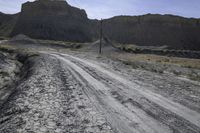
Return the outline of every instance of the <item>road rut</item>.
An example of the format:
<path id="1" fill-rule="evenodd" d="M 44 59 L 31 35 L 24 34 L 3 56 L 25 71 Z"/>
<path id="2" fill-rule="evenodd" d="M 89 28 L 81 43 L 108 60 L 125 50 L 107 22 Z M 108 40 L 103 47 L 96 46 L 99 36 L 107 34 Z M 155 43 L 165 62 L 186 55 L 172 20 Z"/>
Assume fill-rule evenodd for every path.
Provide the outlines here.
<path id="1" fill-rule="evenodd" d="M 130 81 L 124 77 L 117 74 L 109 71 L 102 67 L 97 65 L 90 61 L 69 55 L 65 54 L 57 54 L 55 53 L 51 56 L 54 56 L 62 62 L 64 68 L 70 70 L 75 79 L 79 81 L 85 88 L 84 90 L 86 95 L 87 95 L 98 110 L 104 114 L 108 122 L 112 127 L 114 131 L 119 132 L 127 133 L 136 132 L 145 132 L 149 133 L 164 132 L 200 132 L 200 114 L 197 112 L 164 97 L 149 90 L 145 87 Z"/>

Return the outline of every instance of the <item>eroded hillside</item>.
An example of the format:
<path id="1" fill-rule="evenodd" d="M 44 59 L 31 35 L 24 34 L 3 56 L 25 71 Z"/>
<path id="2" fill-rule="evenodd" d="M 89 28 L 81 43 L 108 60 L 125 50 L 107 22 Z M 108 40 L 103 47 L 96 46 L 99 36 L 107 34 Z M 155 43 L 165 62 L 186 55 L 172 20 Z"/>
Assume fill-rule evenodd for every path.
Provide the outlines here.
<path id="1" fill-rule="evenodd" d="M 99 20 L 94 20 L 88 19 L 87 15 L 85 10 L 70 6 L 66 1 L 39 0 L 40 1 L 29 2 L 23 3 L 20 15 L 1 15 L 0 20 L 0 35 L 9 36 L 13 36 L 19 34 L 24 34 L 34 38 L 56 40 L 61 40 L 77 42 L 90 42 L 99 39 Z M 105 36 L 116 42 L 126 44 L 130 44 L 150 46 L 161 46 L 165 45 L 170 49 L 200 50 L 200 20 L 192 18 L 185 18 L 177 16 L 169 15 L 147 14 L 148 15 L 136 16 L 119 16 L 104 20 L 103 21 L 103 32 Z"/>

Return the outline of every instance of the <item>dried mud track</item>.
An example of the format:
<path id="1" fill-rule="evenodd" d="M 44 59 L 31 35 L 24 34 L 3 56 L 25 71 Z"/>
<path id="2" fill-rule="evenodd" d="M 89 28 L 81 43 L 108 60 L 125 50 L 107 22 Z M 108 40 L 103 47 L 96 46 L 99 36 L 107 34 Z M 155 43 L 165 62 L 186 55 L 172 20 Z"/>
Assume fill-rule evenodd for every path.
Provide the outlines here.
<path id="1" fill-rule="evenodd" d="M 102 115 L 95 110 L 93 108 L 86 96 L 84 96 L 80 86 L 78 82 L 75 81 L 71 75 L 71 72 L 62 68 L 62 64 L 59 60 L 52 56 L 43 54 L 36 57 L 29 58 L 27 62 L 30 66 L 27 71 L 27 75 L 14 90 L 5 103 L 1 106 L 0 111 L 0 133 L 48 133 L 46 132 L 55 133 L 79 133 L 83 132 L 108 133 L 113 131 L 111 129 Z"/>
<path id="2" fill-rule="evenodd" d="M 146 87 L 135 83 L 130 81 L 124 77 L 117 74 L 109 71 L 104 68 L 93 63 L 89 61 L 80 58 L 65 54 L 60 54 L 55 53 L 50 54 L 60 60 L 62 68 L 68 70 L 79 83 L 83 88 L 84 94 L 88 96 L 88 98 L 95 108 L 104 115 L 107 121 L 111 126 L 114 132 L 127 133 L 162 133 L 174 132 L 187 133 L 200 133 L 200 114 L 197 112 L 189 108 L 171 100 L 151 91 Z"/>
<path id="3" fill-rule="evenodd" d="M 45 133 L 49 132 L 56 133 L 110 133 L 190 133 L 200 133 L 200 119 L 199 102 L 196 103 L 191 100 L 192 106 L 198 107 L 196 111 L 192 109 L 186 103 L 186 106 L 180 102 L 166 97 L 154 91 L 145 84 L 139 84 L 124 75 L 125 72 L 119 72 L 113 71 L 111 65 L 108 69 L 102 62 L 99 63 L 95 60 L 88 60 L 82 55 L 79 57 L 66 54 L 43 52 L 39 56 L 35 56 L 28 58 L 25 64 L 28 64 L 27 74 L 15 89 L 6 102 L 0 107 L 0 133 Z M 193 93 L 199 93 L 194 87 Z M 181 96 L 177 99 L 183 98 Z M 125 67 L 123 70 L 127 70 Z"/>

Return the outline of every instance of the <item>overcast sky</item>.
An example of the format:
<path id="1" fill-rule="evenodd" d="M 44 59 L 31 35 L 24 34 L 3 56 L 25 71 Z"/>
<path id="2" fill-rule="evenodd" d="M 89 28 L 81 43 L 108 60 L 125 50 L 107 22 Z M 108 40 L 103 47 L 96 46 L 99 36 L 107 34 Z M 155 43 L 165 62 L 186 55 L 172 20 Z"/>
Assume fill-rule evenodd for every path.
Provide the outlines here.
<path id="1" fill-rule="evenodd" d="M 107 18 L 118 15 L 140 15 L 150 13 L 155 14 L 153 13 L 166 14 L 171 14 L 178 15 L 186 17 L 193 17 L 200 18 L 200 0 L 67 0 L 69 4 L 86 10 L 87 13 L 89 18 L 96 18 L 98 19 L 103 18 Z M 0 0 L 0 11 L 2 12 L 11 14 L 19 12 L 21 7 L 21 4 L 27 1 L 28 0 Z M 34 0 L 30 0 L 28 1 L 32 1 Z"/>

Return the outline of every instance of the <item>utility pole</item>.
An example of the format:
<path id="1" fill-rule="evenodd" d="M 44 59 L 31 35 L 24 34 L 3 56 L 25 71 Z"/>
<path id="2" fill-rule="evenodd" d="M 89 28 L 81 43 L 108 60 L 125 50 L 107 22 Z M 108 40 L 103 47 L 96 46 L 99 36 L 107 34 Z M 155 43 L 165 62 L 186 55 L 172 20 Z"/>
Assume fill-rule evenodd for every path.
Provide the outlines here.
<path id="1" fill-rule="evenodd" d="M 99 53 L 100 55 L 102 52 L 102 44 L 103 30 L 103 26 L 102 28 L 103 24 L 103 20 L 101 18 L 100 25 L 100 40 Z"/>

